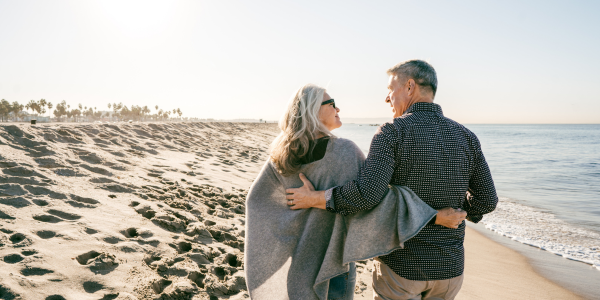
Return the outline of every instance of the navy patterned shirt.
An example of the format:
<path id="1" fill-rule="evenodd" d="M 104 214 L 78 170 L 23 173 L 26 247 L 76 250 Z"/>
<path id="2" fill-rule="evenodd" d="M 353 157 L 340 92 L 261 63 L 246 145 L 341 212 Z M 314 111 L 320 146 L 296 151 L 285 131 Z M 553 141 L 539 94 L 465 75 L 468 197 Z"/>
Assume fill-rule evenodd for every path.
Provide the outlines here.
<path id="1" fill-rule="evenodd" d="M 483 215 L 494 210 L 498 200 L 492 177 L 476 135 L 460 124 L 444 116 L 439 105 L 432 103 L 415 103 L 401 116 L 388 123 L 382 125 L 372 140 L 367 158 L 356 180 L 326 191 L 327 210 L 344 215 L 352 214 L 362 210 L 367 210 L 377 205 L 388 190 L 388 184 L 402 185 L 410 188 L 425 202 L 436 210 L 447 207 L 462 208 L 467 212 L 467 218 L 474 222 L 480 221 Z M 410 280 L 424 281 L 449 279 L 461 275 L 464 269 L 464 252 L 463 243 L 465 231 L 465 221 L 456 230 L 433 224 L 426 225 L 417 235 L 406 242 L 405 247 L 379 258 L 398 275 Z"/>

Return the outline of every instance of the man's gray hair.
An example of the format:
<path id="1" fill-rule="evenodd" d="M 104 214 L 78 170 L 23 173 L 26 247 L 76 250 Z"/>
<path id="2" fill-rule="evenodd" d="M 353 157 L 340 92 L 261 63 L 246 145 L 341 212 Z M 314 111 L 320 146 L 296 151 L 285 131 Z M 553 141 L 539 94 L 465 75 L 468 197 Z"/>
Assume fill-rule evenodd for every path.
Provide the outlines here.
<path id="1" fill-rule="evenodd" d="M 422 60 L 409 60 L 400 63 L 391 68 L 387 70 L 387 75 L 394 75 L 400 78 L 405 80 L 412 79 L 420 86 L 425 89 L 429 89 L 433 92 L 433 96 L 435 96 L 437 88 L 437 78 L 435 70 L 430 64 Z"/>

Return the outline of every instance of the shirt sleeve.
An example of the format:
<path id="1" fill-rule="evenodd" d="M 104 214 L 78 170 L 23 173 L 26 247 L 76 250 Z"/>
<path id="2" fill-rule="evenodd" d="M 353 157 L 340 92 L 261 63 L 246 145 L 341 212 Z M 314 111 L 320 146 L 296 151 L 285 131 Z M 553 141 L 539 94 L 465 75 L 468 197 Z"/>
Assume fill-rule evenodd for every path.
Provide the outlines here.
<path id="1" fill-rule="evenodd" d="M 390 123 L 382 125 L 372 140 L 369 153 L 362 168 L 360 170 L 357 179 L 349 182 L 344 185 L 333 188 L 328 200 L 326 192 L 326 198 L 327 202 L 326 207 L 328 211 L 345 215 L 352 214 L 364 210 L 370 209 L 377 205 L 382 200 L 386 193 L 394 171 L 395 161 L 395 156 L 399 139 L 396 131 L 394 125 Z"/>
<path id="2" fill-rule="evenodd" d="M 489 167 L 482 152 L 479 142 L 475 136 L 474 141 L 475 146 L 474 149 L 473 170 L 469 182 L 469 189 L 463 205 L 464 210 L 467 212 L 467 219 L 477 224 L 482 219 L 484 214 L 492 212 L 496 207 L 498 200 L 496 191 Z"/>

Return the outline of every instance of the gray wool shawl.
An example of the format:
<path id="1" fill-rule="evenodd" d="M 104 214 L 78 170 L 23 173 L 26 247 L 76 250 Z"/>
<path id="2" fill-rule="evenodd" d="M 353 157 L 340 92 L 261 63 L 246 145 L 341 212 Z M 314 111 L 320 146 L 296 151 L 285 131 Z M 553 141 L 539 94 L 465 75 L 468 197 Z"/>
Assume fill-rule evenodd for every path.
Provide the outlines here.
<path id="1" fill-rule="evenodd" d="M 347 216 L 336 214 L 317 208 L 292 210 L 287 206 L 285 189 L 299 187 L 303 184 L 297 175 L 282 176 L 268 159 L 251 187 L 246 201 L 245 267 L 247 288 L 252 299 L 326 299 L 331 278 L 349 271 L 349 263 L 384 255 L 403 247 L 403 243 L 418 233 L 438 213 L 406 187 L 392 185 L 382 202 L 372 209 Z M 304 173 L 312 182 L 316 190 L 324 190 L 355 179 L 365 159 L 361 150 L 350 140 L 339 138 L 331 138 L 323 159 L 302 166 L 298 173 Z"/>

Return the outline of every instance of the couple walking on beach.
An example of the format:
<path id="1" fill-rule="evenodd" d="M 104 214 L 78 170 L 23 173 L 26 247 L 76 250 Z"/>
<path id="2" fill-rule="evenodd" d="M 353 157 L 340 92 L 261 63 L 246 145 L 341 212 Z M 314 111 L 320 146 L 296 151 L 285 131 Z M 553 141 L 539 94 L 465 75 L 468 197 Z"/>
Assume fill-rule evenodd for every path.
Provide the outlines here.
<path id="1" fill-rule="evenodd" d="M 494 210 L 498 201 L 492 178 L 477 137 L 465 127 L 443 115 L 441 107 L 433 102 L 437 88 L 437 73 L 429 63 L 419 60 L 410 60 L 389 68 L 388 95 L 384 101 L 392 106 L 394 120 L 381 125 L 372 140 L 367 159 L 353 142 L 332 135 L 330 131 L 343 125 L 338 115 L 340 109 L 324 88 L 305 84 L 292 98 L 279 124 L 281 133 L 273 143 L 270 157 L 251 187 L 247 200 L 245 266 L 248 289 L 252 299 L 353 299 L 356 277 L 356 261 L 374 258 L 373 281 L 373 299 L 454 299 L 461 287 L 463 279 L 465 219 L 477 223 L 483 215 Z"/>

